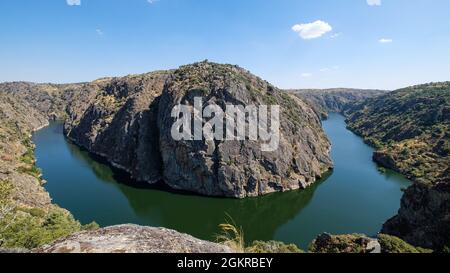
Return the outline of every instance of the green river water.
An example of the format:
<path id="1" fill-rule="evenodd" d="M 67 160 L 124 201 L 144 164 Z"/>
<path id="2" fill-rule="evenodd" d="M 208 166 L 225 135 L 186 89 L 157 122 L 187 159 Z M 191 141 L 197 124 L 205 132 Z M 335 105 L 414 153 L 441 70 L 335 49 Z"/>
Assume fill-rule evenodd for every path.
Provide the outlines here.
<path id="1" fill-rule="evenodd" d="M 62 134 L 62 124 L 54 123 L 34 134 L 33 139 L 36 145 L 37 166 L 42 169 L 47 189 L 56 204 L 71 211 L 75 217 L 83 223 L 94 221 L 104 226 L 127 223 L 166 227 L 204 239 L 213 240 L 219 231 L 218 225 L 225 222 L 228 214 L 243 228 L 246 241 L 261 240 L 278 240 L 299 245 L 304 249 L 319 233 L 326 232 L 335 234 L 350 233 L 363 233 L 374 236 L 380 229 L 384 221 L 396 214 L 400 205 L 401 189 L 409 186 L 410 182 L 401 176 L 389 171 L 381 173 L 372 159 L 373 149 L 364 143 L 362 139 L 346 129 L 344 117 L 338 114 L 331 114 L 328 120 L 322 123 L 333 145 L 332 154 L 335 165 L 334 171 L 325 179 L 306 190 L 278 193 L 256 198 L 241 200 L 205 197 L 167 192 L 143 187 L 132 187 L 123 182 L 109 166 L 96 160 L 87 153 L 67 141 Z"/>

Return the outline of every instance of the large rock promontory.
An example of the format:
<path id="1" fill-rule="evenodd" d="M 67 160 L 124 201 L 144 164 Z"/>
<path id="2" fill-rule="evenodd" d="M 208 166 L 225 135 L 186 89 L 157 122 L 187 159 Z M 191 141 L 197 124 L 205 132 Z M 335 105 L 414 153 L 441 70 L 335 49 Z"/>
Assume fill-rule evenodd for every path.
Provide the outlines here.
<path id="1" fill-rule="evenodd" d="M 66 121 L 65 132 L 70 139 L 92 152 L 105 158 L 113 165 L 128 172 L 134 179 L 151 183 L 162 181 L 173 189 L 188 191 L 211 196 L 222 196 L 240 198 L 308 187 L 333 166 L 329 155 L 330 144 L 321 127 L 319 117 L 309 106 L 300 99 L 277 88 L 237 66 L 200 62 L 170 71 L 160 71 L 146 74 L 101 80 L 95 84 L 100 87 L 88 104 L 69 106 L 69 117 Z M 226 106 L 230 104 L 243 106 L 256 105 L 280 105 L 280 140 L 278 148 L 270 152 L 261 150 L 262 140 L 195 140 L 174 140 L 171 136 L 171 129 L 175 120 L 171 115 L 172 108 L 179 104 L 193 107 L 193 97 L 201 97 L 205 106 L 215 104 L 225 111 Z"/>

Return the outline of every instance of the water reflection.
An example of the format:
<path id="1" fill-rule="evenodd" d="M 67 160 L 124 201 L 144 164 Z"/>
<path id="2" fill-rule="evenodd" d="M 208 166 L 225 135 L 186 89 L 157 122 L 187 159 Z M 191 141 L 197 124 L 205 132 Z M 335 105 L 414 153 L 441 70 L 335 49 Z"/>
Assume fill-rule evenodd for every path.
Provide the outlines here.
<path id="1" fill-rule="evenodd" d="M 383 222 L 395 214 L 399 207 L 401 195 L 401 189 L 409 185 L 409 181 L 398 175 L 391 172 L 380 173 L 371 159 L 373 150 L 358 137 L 346 130 L 343 117 L 336 115 L 330 115 L 330 119 L 324 123 L 324 127 L 333 144 L 332 156 L 335 163 L 335 170 L 322 181 L 305 190 L 294 191 L 241 200 L 203 197 L 151 188 L 147 185 L 133 183 L 121 172 L 113 169 L 97 158 L 67 141 L 62 134 L 62 124 L 54 124 L 37 132 L 33 137 L 37 146 L 36 150 L 37 164 L 43 171 L 47 189 L 56 203 L 72 212 L 76 218 L 85 223 L 95 220 L 102 226 L 126 223 L 168 227 L 200 238 L 212 240 L 218 231 L 218 225 L 226 220 L 226 214 L 231 215 L 236 223 L 243 227 L 247 241 L 275 239 L 297 244 L 305 248 L 311 240 L 321 232 L 339 233 L 358 233 L 374 234 L 379 231 Z"/>
<path id="2" fill-rule="evenodd" d="M 142 187 L 133 187 L 123 183 L 119 183 L 117 177 L 124 175 L 117 171 L 93 158 L 88 152 L 81 150 L 73 144 L 66 142 L 67 146 L 75 158 L 85 163 L 87 167 L 91 169 L 99 181 L 115 187 L 125 196 L 136 214 L 144 224 L 167 227 L 191 234 L 198 237 L 207 237 L 212 238 L 217 231 L 217 226 L 225 221 L 226 214 L 232 216 L 235 222 L 242 226 L 246 232 L 246 236 L 248 241 L 259 239 L 268 240 L 273 239 L 277 228 L 294 218 L 312 199 L 315 191 L 321 183 L 317 183 L 306 190 L 294 191 L 283 193 L 278 193 L 256 198 L 250 198 L 241 200 L 218 198 L 212 198 L 165 192 L 158 190 Z"/>

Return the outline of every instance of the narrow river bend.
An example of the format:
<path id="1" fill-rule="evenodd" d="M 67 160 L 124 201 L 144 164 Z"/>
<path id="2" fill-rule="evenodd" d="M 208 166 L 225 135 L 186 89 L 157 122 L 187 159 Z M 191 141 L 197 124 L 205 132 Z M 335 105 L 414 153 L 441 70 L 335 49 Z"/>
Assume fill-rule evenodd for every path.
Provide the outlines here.
<path id="1" fill-rule="evenodd" d="M 107 165 L 95 160 L 87 153 L 67 141 L 62 134 L 62 124 L 54 123 L 34 134 L 33 139 L 36 145 L 37 166 L 42 169 L 47 189 L 56 204 L 71 211 L 75 217 L 83 223 L 94 221 L 104 226 L 127 223 L 166 227 L 204 239 L 213 240 L 218 231 L 218 225 L 224 222 L 227 214 L 231 215 L 236 223 L 244 228 L 246 241 L 261 240 L 277 240 L 296 244 L 305 249 L 308 245 L 319 233 L 326 232 L 335 234 L 350 233 L 364 233 L 370 235 L 375 235 L 387 219 L 395 215 L 400 205 L 401 189 L 409 186 L 410 182 L 401 176 L 389 171 L 381 173 L 372 159 L 373 149 L 365 144 L 362 139 L 346 129 L 344 117 L 338 114 L 331 114 L 323 125 L 333 145 L 332 154 L 336 169 L 325 179 L 307 190 L 295 191 L 242 200 L 212 198 L 177 194 L 151 189 L 131 187 L 121 182 L 113 170 Z"/>

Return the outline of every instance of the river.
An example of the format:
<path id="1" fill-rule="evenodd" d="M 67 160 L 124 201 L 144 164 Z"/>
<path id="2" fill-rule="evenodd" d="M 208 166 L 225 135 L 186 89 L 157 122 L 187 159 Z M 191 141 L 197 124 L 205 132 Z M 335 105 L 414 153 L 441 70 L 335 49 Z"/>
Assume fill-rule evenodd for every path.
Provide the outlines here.
<path id="1" fill-rule="evenodd" d="M 167 192 L 138 186 L 133 187 L 126 183 L 108 165 L 96 160 L 85 151 L 72 144 L 63 137 L 61 123 L 54 123 L 34 134 L 33 139 L 36 146 L 37 165 L 42 170 L 44 179 L 48 181 L 45 186 L 56 204 L 71 211 L 74 216 L 84 224 L 95 221 L 102 226 L 131 223 L 169 228 L 207 240 L 213 240 L 219 231 L 218 225 L 225 222 L 229 214 L 235 223 L 243 228 L 246 241 L 261 240 L 277 240 L 296 244 L 305 249 L 312 240 L 320 233 L 327 232 L 334 234 L 353 233 L 363 233 L 373 236 L 380 230 L 383 223 L 395 214 L 399 208 L 403 189 L 410 185 L 410 181 L 391 171 L 380 172 L 372 159 L 373 149 L 364 143 L 362 139 L 346 129 L 344 117 L 338 114 L 330 114 L 329 119 L 323 122 L 324 128 L 332 143 L 332 157 L 335 164 L 335 170 L 321 181 L 308 189 L 267 195 L 262 197 L 239 200 L 220 198 L 212 198 Z"/>

